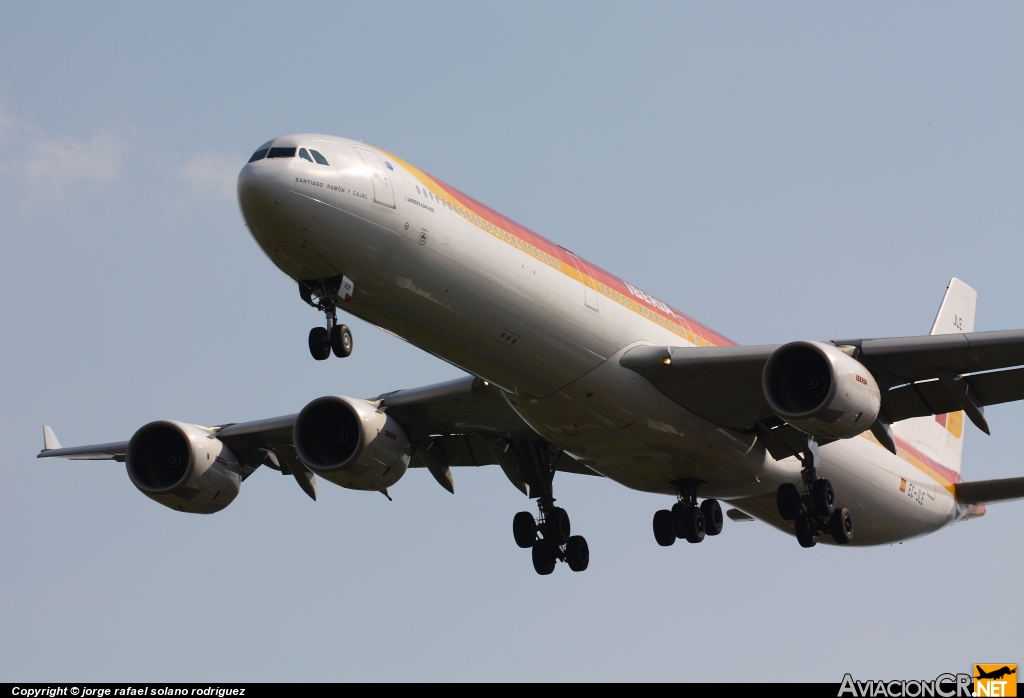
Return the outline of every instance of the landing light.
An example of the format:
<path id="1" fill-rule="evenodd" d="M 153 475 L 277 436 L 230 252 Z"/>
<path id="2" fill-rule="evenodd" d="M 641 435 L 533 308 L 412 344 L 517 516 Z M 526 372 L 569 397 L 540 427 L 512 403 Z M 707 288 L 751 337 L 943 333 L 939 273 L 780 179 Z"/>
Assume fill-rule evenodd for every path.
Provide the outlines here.
<path id="1" fill-rule="evenodd" d="M 672 361 L 670 357 L 665 357 L 660 360 L 662 364 L 667 365 L 665 366 L 671 365 Z"/>

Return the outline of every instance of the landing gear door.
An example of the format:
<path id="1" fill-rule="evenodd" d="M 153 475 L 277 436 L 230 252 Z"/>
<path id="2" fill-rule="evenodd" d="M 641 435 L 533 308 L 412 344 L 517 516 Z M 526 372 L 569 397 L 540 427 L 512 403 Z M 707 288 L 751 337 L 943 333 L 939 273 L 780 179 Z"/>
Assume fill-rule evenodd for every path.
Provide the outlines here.
<path id="1" fill-rule="evenodd" d="M 390 171 L 386 169 L 377 154 L 371 151 L 358 148 L 354 148 L 370 172 L 373 188 L 375 202 L 391 208 L 395 208 L 395 202 L 393 188 L 393 181 Z"/>

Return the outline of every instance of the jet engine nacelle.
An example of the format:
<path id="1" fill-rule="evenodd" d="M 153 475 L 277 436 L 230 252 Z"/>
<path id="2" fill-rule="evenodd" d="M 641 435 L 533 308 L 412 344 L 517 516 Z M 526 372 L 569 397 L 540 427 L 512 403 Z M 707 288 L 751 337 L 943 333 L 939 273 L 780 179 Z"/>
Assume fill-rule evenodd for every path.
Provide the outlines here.
<path id="1" fill-rule="evenodd" d="M 375 405 L 364 400 L 338 396 L 329 396 L 312 401 L 300 411 L 293 426 L 293 441 L 300 460 L 314 473 L 338 485 L 352 489 L 378 491 L 394 485 L 405 473 L 409 465 L 411 453 L 407 436 L 395 420 L 377 409 Z"/>
<path id="2" fill-rule="evenodd" d="M 817 342 L 798 341 L 782 346 L 773 353 L 765 365 L 762 376 L 763 391 L 769 405 L 777 415 L 796 428 L 814 436 L 834 438 L 850 438 L 868 430 L 877 417 L 880 407 L 880 391 L 874 377 L 862 364 L 834 346 Z"/>
<path id="3" fill-rule="evenodd" d="M 174 421 L 158 421 L 147 424 L 134 433 L 129 443 L 126 455 L 127 472 L 132 482 L 143 494 L 170 508 L 189 513 L 214 513 L 227 507 L 237 496 L 242 479 L 238 462 L 233 453 L 208 430 L 198 426 Z"/>

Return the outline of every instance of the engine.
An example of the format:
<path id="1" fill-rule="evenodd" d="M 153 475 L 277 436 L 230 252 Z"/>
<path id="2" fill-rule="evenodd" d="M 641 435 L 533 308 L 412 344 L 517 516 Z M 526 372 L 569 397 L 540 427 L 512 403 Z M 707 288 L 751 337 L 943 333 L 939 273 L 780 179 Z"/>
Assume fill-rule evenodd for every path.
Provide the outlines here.
<path id="1" fill-rule="evenodd" d="M 405 473 L 409 465 L 411 454 L 408 439 L 402 428 L 392 418 L 376 409 L 375 405 L 359 399 L 332 396 L 320 398 L 308 404 L 300 412 L 293 427 L 293 441 L 300 460 L 313 472 L 336 484 L 353 489 L 378 491 L 395 484 Z"/>
<path id="2" fill-rule="evenodd" d="M 127 472 L 133 484 L 144 494 L 167 507 L 189 513 L 214 513 L 227 507 L 237 496 L 242 481 L 239 466 L 233 453 L 207 430 L 199 426 L 172 421 L 157 421 L 143 426 L 131 437 L 126 454 Z"/>
<path id="3" fill-rule="evenodd" d="M 776 350 L 765 364 L 762 377 L 762 386 L 767 402 L 777 415 L 793 426 L 811 435 L 833 438 L 850 438 L 868 430 L 877 417 L 880 407 L 880 391 L 874 377 L 861 363 L 834 346 L 822 343 L 801 341 L 787 344 Z"/>

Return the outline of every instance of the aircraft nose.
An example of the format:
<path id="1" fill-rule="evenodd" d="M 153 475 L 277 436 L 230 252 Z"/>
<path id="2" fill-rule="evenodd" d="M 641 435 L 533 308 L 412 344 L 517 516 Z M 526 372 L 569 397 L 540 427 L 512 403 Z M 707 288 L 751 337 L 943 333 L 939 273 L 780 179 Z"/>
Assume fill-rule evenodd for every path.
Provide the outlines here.
<path id="1" fill-rule="evenodd" d="M 281 248 L 286 248 L 295 244 L 294 228 L 282 205 L 286 203 L 287 188 L 284 179 L 287 173 L 273 161 L 268 161 L 264 158 L 257 158 L 261 151 L 257 151 L 251 160 L 243 166 L 239 174 L 237 184 L 237 196 L 242 215 L 250 232 L 260 245 L 269 253 Z"/>
<path id="2" fill-rule="evenodd" d="M 257 207 L 282 196 L 284 189 L 282 174 L 275 168 L 260 166 L 259 162 L 250 161 L 240 171 L 237 183 L 237 193 L 240 205 L 245 213 L 250 208 Z"/>

